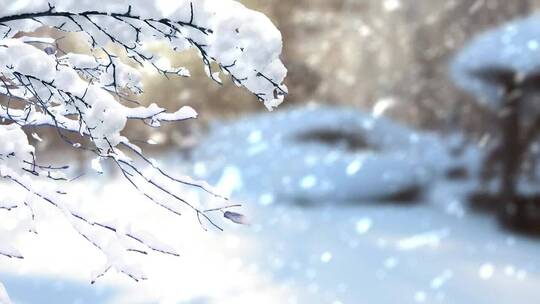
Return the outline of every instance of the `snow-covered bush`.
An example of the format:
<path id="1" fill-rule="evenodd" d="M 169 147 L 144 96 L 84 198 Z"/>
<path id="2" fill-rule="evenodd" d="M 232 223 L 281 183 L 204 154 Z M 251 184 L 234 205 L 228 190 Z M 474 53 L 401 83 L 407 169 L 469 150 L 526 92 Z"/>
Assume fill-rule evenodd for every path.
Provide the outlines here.
<path id="1" fill-rule="evenodd" d="M 151 234 L 134 232 L 124 225 L 102 222 L 89 216 L 70 200 L 70 195 L 63 190 L 70 177 L 68 164 L 54 165 L 41 163 L 34 147 L 28 142 L 27 133 L 40 140 L 34 130 L 38 128 L 53 128 L 61 139 L 72 149 L 94 153 L 92 167 L 101 172 L 101 162 L 113 163 L 131 184 L 159 208 L 164 208 L 175 216 L 186 210 L 195 215 L 204 227 L 221 228 L 213 216 L 221 214 L 232 221 L 241 222 L 243 217 L 229 210 L 233 205 L 206 183 L 183 177 L 173 176 L 144 155 L 141 149 L 121 134 L 128 120 L 142 120 L 150 127 L 158 128 L 163 122 L 175 122 L 194 118 L 198 115 L 192 108 L 185 106 L 176 111 L 169 112 L 155 104 L 145 107 L 134 103 L 130 96 L 140 94 L 143 90 L 139 70 L 150 65 L 166 77 L 173 74 L 189 77 L 189 71 L 183 67 L 161 67 L 159 58 L 144 46 L 155 40 L 167 41 L 172 49 L 179 52 L 193 48 L 197 50 L 208 76 L 219 84 L 221 76 L 226 75 L 239 86 L 245 87 L 269 109 L 280 105 L 287 89 L 282 83 L 287 71 L 279 59 L 282 45 L 280 33 L 265 16 L 231 0 L 179 0 L 172 3 L 161 1 L 94 1 L 46 0 L 24 1 L 0 0 L 0 92 L 4 97 L 0 104 L 0 212 L 25 209 L 29 220 L 23 222 L 27 231 L 36 232 L 34 206 L 44 204 L 54 207 L 66 217 L 78 233 L 107 256 L 108 261 L 101 271 L 96 272 L 95 279 L 112 268 L 140 281 L 145 275 L 122 260 L 123 255 L 145 253 L 149 250 L 174 255 L 178 254 L 154 239 Z M 44 26 L 67 32 L 80 32 L 86 37 L 92 52 L 88 54 L 65 53 L 57 47 L 54 39 L 29 37 L 28 33 Z M 196 187 L 221 200 L 223 206 L 209 210 L 193 204 L 176 188 L 178 184 Z M 16 258 L 24 258 L 7 237 L 1 237 L 0 255 Z M 121 60 L 119 54 L 112 52 L 110 46 L 120 49 L 130 62 Z M 109 242 L 105 235 L 115 237 L 115 242 Z M 168 196 L 167 200 L 158 199 L 158 194 Z"/>
<path id="2" fill-rule="evenodd" d="M 442 175 L 455 164 L 443 140 L 433 134 L 417 132 L 388 119 L 346 107 L 310 106 L 281 111 L 271 115 L 263 113 L 229 123 L 214 123 L 208 136 L 194 152 L 195 163 L 194 174 L 202 178 L 215 182 L 228 175 L 235 178 L 244 191 L 257 193 L 266 203 L 270 197 L 276 200 L 295 200 L 316 204 L 322 201 L 357 201 L 391 199 L 418 194 L 429 182 Z"/>

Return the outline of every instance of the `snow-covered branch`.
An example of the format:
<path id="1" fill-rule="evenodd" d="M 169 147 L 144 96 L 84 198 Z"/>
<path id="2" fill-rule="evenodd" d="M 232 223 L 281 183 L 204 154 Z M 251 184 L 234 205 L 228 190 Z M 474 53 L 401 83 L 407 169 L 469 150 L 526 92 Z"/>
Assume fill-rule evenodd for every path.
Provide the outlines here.
<path id="1" fill-rule="evenodd" d="M 245 221 L 241 215 L 228 210 L 236 206 L 205 182 L 171 175 L 145 156 L 142 150 L 122 134 L 128 120 L 141 120 L 151 127 L 158 128 L 165 122 L 177 122 L 198 117 L 196 111 L 186 105 L 171 113 L 155 104 L 143 106 L 126 97 L 143 93 L 141 69 L 149 64 L 165 77 L 172 75 L 190 77 L 186 68 L 164 68 L 159 65 L 159 58 L 145 47 L 150 41 L 165 40 L 177 52 L 193 48 L 198 52 L 209 78 L 221 84 L 220 73 L 228 75 L 234 83 L 247 89 L 270 110 L 281 103 L 288 89 L 282 84 L 287 71 L 279 59 L 282 45 L 280 33 L 265 16 L 230 0 L 175 1 L 176 8 L 163 12 L 154 2 L 136 0 L 107 3 L 96 1 L 32 1 L 22 6 L 7 0 L 0 0 L 0 94 L 4 97 L 0 102 L 0 187 L 16 188 L 25 195 L 15 198 L 8 197 L 8 191 L 0 191 L 0 212 L 25 209 L 30 217 L 28 231 L 36 233 L 34 205 L 43 204 L 54 207 L 68 220 L 79 234 L 108 257 L 108 263 L 95 275 L 95 280 L 112 268 L 136 280 L 145 279 L 144 274 L 118 257 L 127 253 L 147 254 L 151 251 L 177 256 L 177 252 L 150 235 L 119 224 L 103 222 L 84 213 L 69 202 L 71 196 L 62 189 L 69 180 L 69 165 L 56 166 L 39 163 L 35 148 L 29 142 L 26 133 L 37 128 L 54 128 L 59 136 L 74 149 L 89 151 L 96 154 L 91 166 L 101 172 L 101 161 L 108 161 L 115 165 L 130 184 L 158 207 L 176 216 L 185 211 L 194 213 L 203 228 L 213 227 L 221 230 L 216 214 L 237 223 Z M 66 53 L 58 49 L 54 39 L 30 37 L 24 35 L 45 25 L 57 30 L 84 33 L 91 50 L 89 54 Z M 182 196 L 179 185 L 195 187 L 222 201 L 222 207 L 208 208 L 194 204 Z M 0 243 L 0 255 L 16 258 L 24 258 L 7 240 Z M 109 49 L 112 44 L 127 54 L 128 62 Z M 104 235 L 114 235 L 115 242 L 105 241 Z"/>

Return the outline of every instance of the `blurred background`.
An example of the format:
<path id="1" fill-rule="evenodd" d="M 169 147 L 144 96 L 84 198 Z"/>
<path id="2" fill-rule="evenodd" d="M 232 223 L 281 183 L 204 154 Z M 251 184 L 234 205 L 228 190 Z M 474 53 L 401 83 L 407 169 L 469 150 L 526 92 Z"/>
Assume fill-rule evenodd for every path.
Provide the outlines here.
<path id="1" fill-rule="evenodd" d="M 151 68 L 145 69 L 143 102 L 155 102 L 173 111 L 186 104 L 199 111 L 199 119 L 153 129 L 141 123 L 132 123 L 125 133 L 170 171 L 205 179 L 243 204 L 243 211 L 251 220 L 250 226 L 225 226 L 225 232 L 204 232 L 193 219 L 165 219 L 158 213 L 152 215 L 143 201 L 116 172 L 101 176 L 90 173 L 84 157 L 56 140 L 54 132 L 37 131 L 44 141 L 34 143 L 52 160 L 71 155 L 84 175 L 72 186 L 85 203 L 117 210 L 134 209 L 129 215 L 140 224 L 167 223 L 167 231 L 155 230 L 180 247 L 181 257 L 177 260 L 157 258 L 148 263 L 150 280 L 137 284 L 120 275 L 110 275 L 92 286 L 87 283 L 95 259 L 84 242 L 74 248 L 65 245 L 79 242 L 51 212 L 45 212 L 40 242 L 26 240 L 27 262 L 0 260 L 0 276 L 15 303 L 402 303 L 540 303 L 540 185 L 538 178 L 540 115 L 540 14 L 540 0 L 243 0 L 244 5 L 267 14 L 281 31 L 284 45 L 282 58 L 289 72 L 286 82 L 290 92 L 284 104 L 270 114 L 250 93 L 226 80 L 222 87 L 208 79 L 195 53 L 176 54 L 160 43 L 150 46 L 166 65 L 188 67 L 193 77 L 164 79 Z M 90 51 L 77 34 L 56 33 L 45 27 L 34 34 L 60 38 L 59 49 L 70 53 Z M 185 194 L 197 200 L 209 199 L 187 188 Z M 83 255 L 87 263 L 78 262 Z"/>

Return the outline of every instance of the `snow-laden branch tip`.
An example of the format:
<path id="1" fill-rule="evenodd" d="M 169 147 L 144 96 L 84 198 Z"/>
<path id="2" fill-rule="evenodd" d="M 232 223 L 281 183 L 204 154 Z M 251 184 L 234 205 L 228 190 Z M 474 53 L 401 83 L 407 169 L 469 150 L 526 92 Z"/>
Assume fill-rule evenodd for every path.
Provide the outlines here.
<path id="1" fill-rule="evenodd" d="M 36 234 L 34 206 L 46 205 L 57 209 L 80 235 L 106 255 L 107 263 L 94 276 L 93 281 L 113 269 L 138 281 L 146 278 L 142 272 L 119 257 L 125 254 L 146 254 L 154 252 L 178 256 L 176 251 L 150 234 L 121 224 L 105 222 L 71 204 L 69 194 L 62 190 L 69 179 L 69 166 L 56 166 L 40 163 L 25 131 L 35 140 L 41 140 L 35 129 L 52 127 L 70 147 L 95 153 L 90 166 L 99 172 L 103 171 L 102 161 L 108 161 L 116 166 L 129 183 L 157 207 L 162 208 L 173 215 L 189 212 L 194 214 L 204 229 L 211 227 L 221 229 L 216 219 L 227 219 L 236 223 L 248 223 L 244 216 L 229 209 L 238 207 L 205 182 L 171 175 L 145 156 L 142 149 L 121 134 L 129 120 L 140 120 L 152 127 L 160 127 L 162 123 L 176 122 L 197 117 L 196 111 L 186 105 L 171 113 L 155 104 L 144 106 L 126 102 L 129 94 L 139 95 L 144 91 L 141 70 L 149 65 L 165 76 L 172 74 L 189 77 L 189 71 L 184 68 L 162 68 L 158 62 L 159 58 L 144 46 L 153 41 L 167 41 L 171 48 L 179 52 L 189 49 L 197 50 L 209 78 L 221 84 L 220 73 L 227 75 L 234 83 L 247 89 L 270 110 L 282 102 L 287 90 L 283 83 L 287 71 L 279 59 L 282 47 L 281 35 L 267 17 L 231 0 L 175 0 L 175 8 L 164 10 L 152 1 L 135 0 L 103 3 L 99 1 L 36 0 L 24 3 L 0 0 L 0 95 L 4 95 L 0 104 L 0 213 L 24 209 L 30 218 L 27 230 Z M 59 31 L 80 32 L 85 36 L 92 51 L 88 54 L 67 53 L 58 49 L 55 39 L 44 37 L 30 37 L 20 34 L 31 32 L 45 25 Z M 197 188 L 223 202 L 220 207 L 205 208 L 189 201 L 179 190 L 178 184 Z M 8 240 L 1 240 L 0 255 L 12 258 L 25 258 Z M 123 50 L 131 62 L 127 62 L 109 49 L 110 44 Z M 17 189 L 20 197 L 7 197 L 12 191 L 2 191 L 2 186 Z M 113 236 L 117 241 L 112 245 L 104 241 L 103 235 Z M 67 134 L 78 134 L 81 140 L 76 137 Z"/>

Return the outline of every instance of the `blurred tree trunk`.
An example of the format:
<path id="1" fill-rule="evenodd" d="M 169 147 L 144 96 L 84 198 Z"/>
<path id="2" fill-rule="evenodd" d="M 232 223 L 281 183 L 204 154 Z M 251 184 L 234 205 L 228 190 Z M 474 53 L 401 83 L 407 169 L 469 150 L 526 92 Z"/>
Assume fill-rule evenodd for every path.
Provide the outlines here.
<path id="1" fill-rule="evenodd" d="M 501 219 L 515 227 L 522 219 L 522 206 L 517 204 L 517 184 L 520 168 L 520 162 L 522 151 L 525 148 L 520 140 L 521 136 L 520 112 L 520 106 L 523 96 L 519 87 L 511 86 L 513 87 L 506 88 L 505 105 L 502 111 L 502 140 L 500 144 L 502 173 L 501 180 L 500 196 L 502 204 L 499 208 L 499 214 Z"/>

